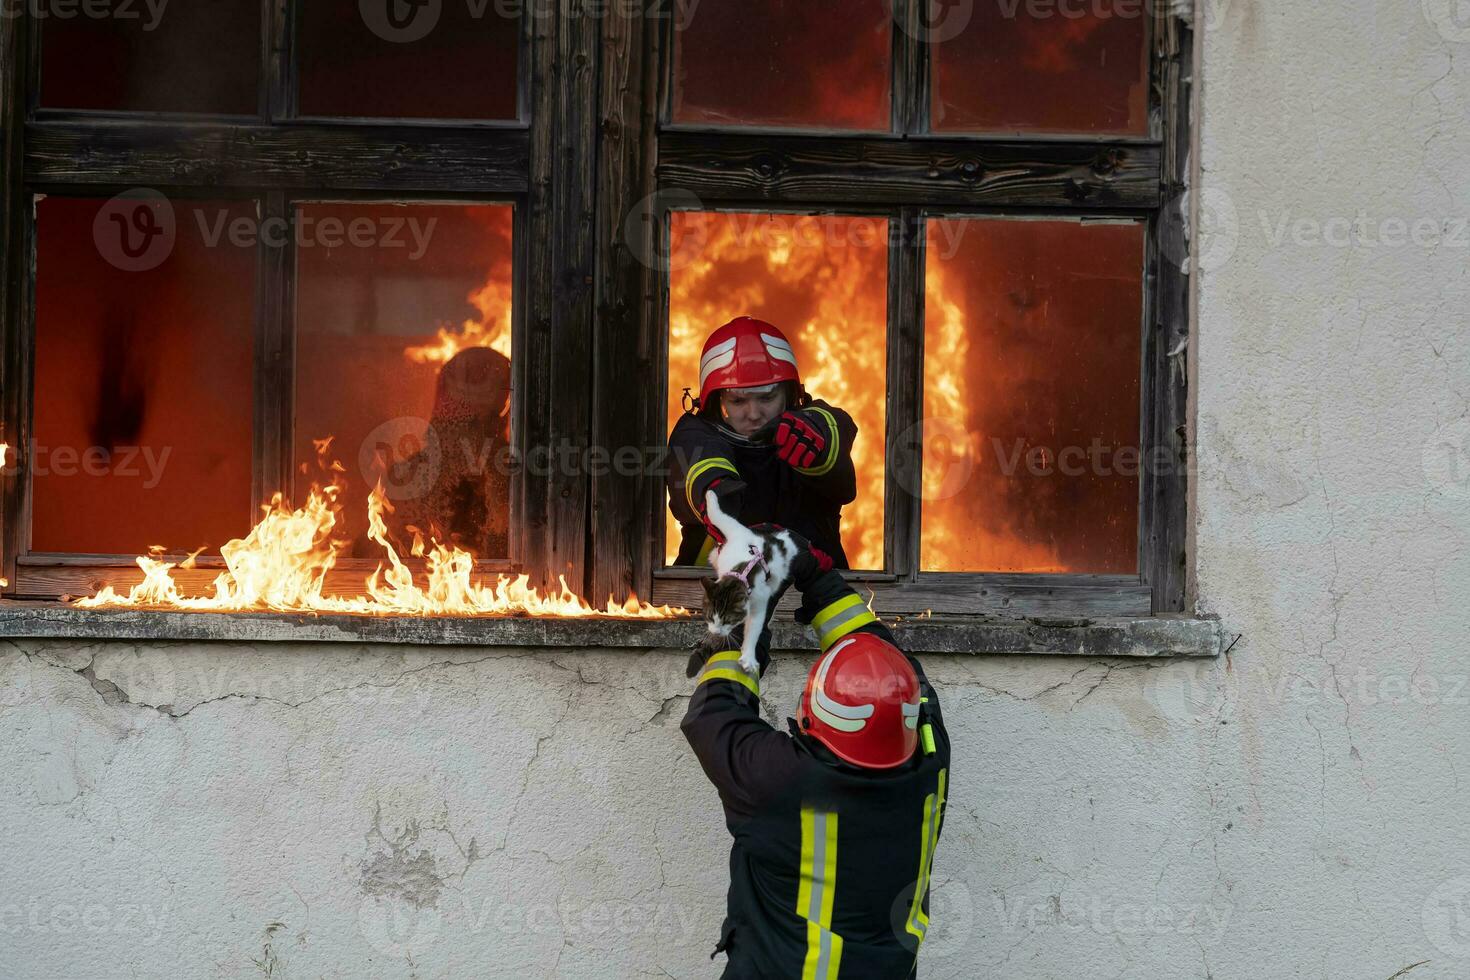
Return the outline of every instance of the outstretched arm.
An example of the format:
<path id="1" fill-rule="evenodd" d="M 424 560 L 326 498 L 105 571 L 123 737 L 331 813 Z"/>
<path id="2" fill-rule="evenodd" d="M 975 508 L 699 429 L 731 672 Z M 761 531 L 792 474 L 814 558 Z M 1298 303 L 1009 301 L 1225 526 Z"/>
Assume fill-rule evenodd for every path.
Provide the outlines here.
<path id="1" fill-rule="evenodd" d="M 713 652 L 701 669 L 681 729 L 710 781 L 715 785 L 730 816 L 746 820 L 795 776 L 799 760 L 792 738 L 775 730 L 759 714 L 759 678 L 740 669 L 738 649 Z M 761 674 L 769 660 L 769 631 L 763 632 L 758 644 Z"/>
<path id="2" fill-rule="evenodd" d="M 802 603 L 796 614 L 797 621 L 811 626 L 816 633 L 822 650 L 826 651 L 841 638 L 859 632 L 876 635 L 904 653 L 918 677 L 925 715 L 938 736 L 945 736 L 939 697 L 929 681 L 920 661 L 899 646 L 891 632 L 868 607 L 858 592 L 847 583 L 837 570 L 822 568 L 819 560 L 809 554 L 794 562 L 794 584 L 802 595 Z"/>

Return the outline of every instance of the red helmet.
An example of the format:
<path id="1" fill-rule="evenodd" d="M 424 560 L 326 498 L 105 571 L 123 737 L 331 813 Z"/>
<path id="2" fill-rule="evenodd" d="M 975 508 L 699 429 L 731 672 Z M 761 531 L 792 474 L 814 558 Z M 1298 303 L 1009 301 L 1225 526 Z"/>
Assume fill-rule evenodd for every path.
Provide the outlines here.
<path id="1" fill-rule="evenodd" d="M 911 758 L 917 745 L 920 695 L 918 677 L 904 654 L 883 639 L 866 633 L 856 633 L 838 641 L 812 666 L 798 709 L 798 725 L 843 760 L 866 768 L 883 769 L 897 767 Z"/>
<path id="2" fill-rule="evenodd" d="M 783 381 L 800 382 L 795 355 L 790 343 L 782 332 L 772 324 L 745 315 L 734 319 L 715 330 L 706 341 L 702 351 L 700 365 L 700 400 L 705 401 L 712 392 L 722 389 L 761 386 Z"/>

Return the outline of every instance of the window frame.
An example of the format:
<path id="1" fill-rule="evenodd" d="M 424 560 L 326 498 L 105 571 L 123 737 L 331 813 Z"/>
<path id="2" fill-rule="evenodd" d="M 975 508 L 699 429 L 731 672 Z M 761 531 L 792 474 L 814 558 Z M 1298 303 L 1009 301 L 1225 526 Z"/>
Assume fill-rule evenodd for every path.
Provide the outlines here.
<path id="1" fill-rule="evenodd" d="M 262 0 L 258 113 L 254 116 L 44 109 L 38 106 L 42 23 L 27 13 L 0 21 L 0 119 L 6 177 L 0 190 L 0 224 L 7 238 L 0 298 L 0 440 L 8 443 L 0 518 L 0 573 L 5 597 L 76 595 L 110 584 L 123 588 L 141 578 L 132 555 L 34 554 L 30 551 L 29 449 L 32 429 L 36 195 L 108 197 L 133 187 L 152 187 L 172 197 L 253 198 L 259 218 L 288 217 L 296 202 L 318 200 L 430 201 L 509 204 L 514 208 L 511 443 L 523 460 L 528 447 L 586 430 L 586 400 L 548 398 L 551 390 L 586 391 L 587 365 L 554 354 L 590 334 L 591 302 L 554 286 L 590 276 L 590 235 L 552 210 L 553 200 L 575 207 L 591 198 L 592 151 L 589 73 L 564 70 L 570 61 L 595 56 L 595 31 L 570 19 L 520 16 L 517 120 L 306 119 L 297 115 L 295 41 L 301 0 Z M 295 246 L 272 248 L 262 241 L 257 247 L 251 499 L 257 502 L 292 484 Z M 510 557 L 477 561 L 478 572 L 527 571 L 537 584 L 551 585 L 559 573 L 579 583 L 585 570 L 585 481 L 566 474 L 538 474 L 518 469 L 512 473 Z M 182 589 L 205 591 L 223 562 L 201 556 L 195 570 L 174 570 Z M 342 559 L 327 580 L 327 588 L 358 585 L 376 562 Z"/>
<path id="2" fill-rule="evenodd" d="M 901 223 L 903 234 L 890 237 L 887 461 L 883 574 L 848 573 L 865 584 L 876 606 L 889 613 L 970 612 L 1018 615 L 1143 615 L 1186 611 L 1189 303 L 1188 172 L 1194 41 L 1189 10 L 1165 3 L 1148 7 L 1149 129 L 1148 136 L 1007 136 L 930 133 L 930 51 L 920 29 L 923 0 L 893 0 L 895 16 L 906 28 L 893 30 L 893 132 L 881 134 L 782 128 L 718 127 L 671 123 L 674 22 L 630 25 L 646 35 L 644 55 L 606 45 L 605 78 L 642 71 L 642 92 L 653 92 L 654 113 L 634 103 L 621 107 L 642 126 L 636 138 L 651 149 L 634 198 L 652 211 L 652 225 L 667 237 L 669 211 L 687 208 L 691 198 L 708 210 L 729 209 L 850 213 L 876 210 Z M 1118 217 L 1144 220 L 1146 241 L 1141 319 L 1140 450 L 1145 461 L 1159 454 L 1173 465 L 1145 467 L 1139 482 L 1137 575 L 919 572 L 919 498 L 902 490 L 918 478 L 917 425 L 923 414 L 924 217 L 967 213 Z M 632 554 L 631 587 L 658 602 L 699 603 L 695 570 L 663 567 L 663 510 L 667 506 L 660 474 L 648 474 L 625 492 L 644 504 L 635 521 L 596 520 L 592 531 L 596 554 Z M 669 276 L 646 262 L 638 288 L 653 304 L 643 315 L 637 343 L 665 390 Z M 611 247 L 651 255 L 668 244 L 643 238 Z M 647 438 L 662 427 L 662 400 L 642 431 Z"/>
<path id="3" fill-rule="evenodd" d="M 904 226 L 889 254 L 888 443 L 890 467 L 920 465 L 901 438 L 921 416 L 924 267 L 921 222 L 925 212 L 1112 213 L 1148 219 L 1140 419 L 1143 457 L 1159 449 L 1177 464 L 1140 478 L 1138 576 L 917 573 L 918 500 L 899 488 L 918 473 L 891 470 L 885 490 L 885 575 L 867 577 L 879 609 L 906 614 L 929 609 L 1019 615 L 1117 615 L 1184 613 L 1188 572 L 1189 154 L 1195 42 L 1188 5 L 1158 4 L 1151 10 L 1148 137 L 1009 137 L 928 133 L 928 50 L 919 39 L 922 0 L 892 0 L 904 30 L 893 30 L 893 133 L 869 134 L 661 125 L 670 90 L 672 11 L 575 0 L 573 11 L 522 17 L 519 121 L 293 119 L 295 0 L 263 0 L 261 110 L 254 118 L 37 111 L 39 32 L 29 14 L 0 20 L 0 228 L 5 236 L 0 284 L 0 440 L 12 446 L 1 475 L 0 570 L 6 596 L 87 592 L 107 579 L 136 580 L 134 569 L 76 564 L 43 591 L 24 591 L 16 573 L 29 525 L 26 449 L 30 433 L 34 259 L 33 192 L 105 195 L 140 185 L 170 192 L 250 190 L 268 215 L 285 214 L 290 198 L 358 193 L 388 200 L 440 195 L 511 202 L 516 206 L 513 445 L 641 448 L 656 456 L 666 442 L 664 400 L 626 398 L 629 377 L 666 383 L 667 280 L 653 261 L 680 193 L 717 208 L 835 211 L 880 210 Z M 607 595 L 682 602 L 699 592 L 686 573 L 661 572 L 664 480 L 655 466 L 630 474 L 573 468 L 569 472 L 521 473 L 513 490 L 512 567 L 549 586 L 562 576 L 594 604 Z M 257 375 L 257 444 L 289 447 L 289 412 L 279 408 L 291 295 L 263 289 L 257 308 L 257 362 L 278 365 Z M 261 283 L 282 281 L 290 257 L 278 249 L 259 264 Z M 257 473 L 254 495 L 286 485 L 280 461 Z M 184 588 L 205 588 L 214 571 L 178 576 Z"/>

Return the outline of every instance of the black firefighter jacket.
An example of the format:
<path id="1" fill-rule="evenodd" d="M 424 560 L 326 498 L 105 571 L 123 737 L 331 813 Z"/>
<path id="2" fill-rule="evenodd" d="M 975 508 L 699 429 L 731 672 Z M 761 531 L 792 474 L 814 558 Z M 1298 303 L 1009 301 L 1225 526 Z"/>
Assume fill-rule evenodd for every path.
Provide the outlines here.
<path id="1" fill-rule="evenodd" d="M 774 444 L 748 442 L 708 417 L 690 412 L 683 415 L 670 433 L 667 482 L 672 512 L 683 528 L 676 565 L 704 565 L 711 542 L 702 522 L 705 493 L 718 480 L 721 506 L 746 525 L 773 523 L 797 532 L 831 556 L 837 568 L 849 567 L 840 538 L 840 509 L 856 497 L 856 478 L 850 450 L 858 429 L 848 414 L 817 399 L 797 411 L 824 434 L 828 447 L 811 468 L 792 468 L 778 458 Z"/>
<path id="2" fill-rule="evenodd" d="M 729 956 L 724 978 L 847 980 L 851 978 L 905 978 L 915 975 L 917 958 L 928 924 L 929 875 L 943 822 L 950 750 L 938 699 L 916 658 L 909 657 L 921 683 L 920 745 L 909 763 L 890 771 L 866 770 L 843 762 L 789 719 L 790 734 L 777 731 L 761 718 L 758 705 L 759 680 L 739 669 L 737 652 L 712 655 L 703 669 L 681 727 L 707 775 L 719 791 L 732 843 L 726 917 L 717 949 Z M 874 633 L 892 642 L 892 637 L 836 572 L 827 572 L 807 590 L 798 620 L 813 623 L 824 649 L 855 630 Z"/>

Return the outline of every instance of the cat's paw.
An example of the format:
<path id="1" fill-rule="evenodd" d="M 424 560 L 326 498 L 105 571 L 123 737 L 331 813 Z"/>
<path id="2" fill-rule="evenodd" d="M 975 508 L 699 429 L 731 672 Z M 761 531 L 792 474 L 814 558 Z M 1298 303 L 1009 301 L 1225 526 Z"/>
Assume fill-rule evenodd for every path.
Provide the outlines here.
<path id="1" fill-rule="evenodd" d="M 759 677 L 759 665 L 756 653 L 742 653 L 739 661 L 739 665 L 743 671 L 752 677 Z"/>

